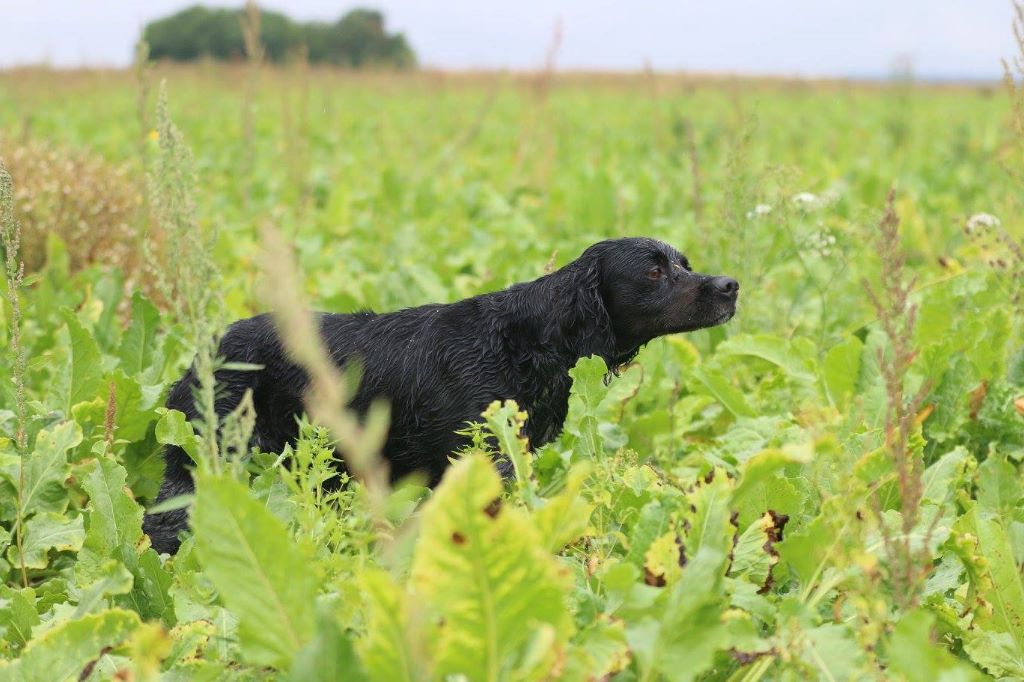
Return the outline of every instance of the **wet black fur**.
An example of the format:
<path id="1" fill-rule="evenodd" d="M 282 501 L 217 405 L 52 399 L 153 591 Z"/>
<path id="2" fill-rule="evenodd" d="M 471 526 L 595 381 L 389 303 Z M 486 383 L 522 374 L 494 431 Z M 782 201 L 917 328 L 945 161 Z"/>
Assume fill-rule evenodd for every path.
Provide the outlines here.
<path id="1" fill-rule="evenodd" d="M 568 372 L 581 357 L 597 355 L 613 368 L 632 360 L 642 345 L 658 336 L 720 324 L 733 316 L 738 290 L 735 280 L 693 273 L 684 257 L 667 244 L 642 237 L 597 242 L 567 266 L 534 281 L 449 304 L 431 304 L 390 313 L 321 314 L 321 333 L 337 365 L 357 357 L 362 366 L 362 380 L 352 407 L 364 412 L 373 399 L 382 397 L 391 402 L 391 424 L 384 450 L 393 481 L 415 471 L 424 472 L 431 486 L 439 481 L 453 452 L 465 444 L 465 437 L 455 434 L 496 399 L 513 399 L 530 414 L 525 433 L 535 447 L 556 438 L 566 417 L 570 380 Z M 251 389 L 257 416 L 253 441 L 266 451 L 278 451 L 297 437 L 297 422 L 307 381 L 306 373 L 290 361 L 278 337 L 272 317 L 266 314 L 234 322 L 223 336 L 218 352 L 226 361 L 262 365 L 261 371 L 218 370 L 218 415 L 234 410 L 246 391 Z M 187 527 L 186 509 L 146 516 L 144 528 L 158 551 L 175 553 L 180 543 L 179 533 Z M 191 460 L 180 447 L 168 447 L 165 452 L 166 471 L 157 501 L 192 492 Z M 190 420 L 197 416 L 192 394 L 196 379 L 192 367 L 170 392 L 166 406 L 182 411 Z"/>

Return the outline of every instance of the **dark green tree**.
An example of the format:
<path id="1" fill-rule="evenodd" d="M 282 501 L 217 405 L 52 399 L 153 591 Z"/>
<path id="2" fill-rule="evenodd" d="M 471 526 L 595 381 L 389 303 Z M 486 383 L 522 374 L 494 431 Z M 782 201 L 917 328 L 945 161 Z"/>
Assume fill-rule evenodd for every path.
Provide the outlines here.
<path id="1" fill-rule="evenodd" d="M 402 33 L 387 33 L 383 13 L 368 9 L 353 9 L 335 23 L 318 22 L 298 23 L 281 13 L 261 10 L 260 33 L 268 61 L 282 62 L 294 48 L 305 45 L 311 62 L 324 62 L 355 68 L 378 65 L 408 68 L 417 65 L 415 56 Z M 240 20 L 244 10 L 215 8 L 197 5 L 150 23 L 145 27 L 143 36 L 149 45 L 151 58 L 188 61 L 206 57 L 222 60 L 243 59 L 245 54 L 244 42 Z"/>

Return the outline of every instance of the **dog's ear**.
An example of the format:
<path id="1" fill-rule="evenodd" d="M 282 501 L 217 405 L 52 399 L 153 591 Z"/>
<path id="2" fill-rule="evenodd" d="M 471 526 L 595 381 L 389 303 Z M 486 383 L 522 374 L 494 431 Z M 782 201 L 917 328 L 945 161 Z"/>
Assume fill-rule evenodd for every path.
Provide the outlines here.
<path id="1" fill-rule="evenodd" d="M 563 276 L 553 278 L 553 289 L 550 300 L 554 305 L 554 310 L 547 324 L 545 336 L 551 341 L 561 341 L 580 357 L 596 354 L 602 356 L 611 366 L 615 355 L 615 342 L 611 319 L 607 310 L 602 289 L 602 260 L 600 250 L 591 247 L 575 261 L 556 273 Z"/>

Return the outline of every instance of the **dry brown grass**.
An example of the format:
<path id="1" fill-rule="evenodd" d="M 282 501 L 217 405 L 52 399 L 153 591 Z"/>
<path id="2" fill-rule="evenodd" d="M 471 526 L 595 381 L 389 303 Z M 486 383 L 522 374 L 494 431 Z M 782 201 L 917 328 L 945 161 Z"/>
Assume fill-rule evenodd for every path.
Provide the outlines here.
<path id="1" fill-rule="evenodd" d="M 0 152 L 14 180 L 14 212 L 22 227 L 22 254 L 27 273 L 35 271 L 45 265 L 47 235 L 57 235 L 66 244 L 70 268 L 73 272 L 97 264 L 121 268 L 129 283 L 141 277 L 141 260 L 137 245 L 137 229 L 142 201 L 135 178 L 127 166 L 114 165 L 87 152 L 57 146 L 36 140 L 23 143 L 0 141 Z"/>

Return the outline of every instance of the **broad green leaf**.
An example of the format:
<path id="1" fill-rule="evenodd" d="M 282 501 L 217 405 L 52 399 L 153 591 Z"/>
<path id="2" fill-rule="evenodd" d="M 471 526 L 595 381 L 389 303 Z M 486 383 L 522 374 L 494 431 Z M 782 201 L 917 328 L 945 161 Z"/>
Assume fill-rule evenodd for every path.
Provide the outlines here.
<path id="1" fill-rule="evenodd" d="M 568 651 L 563 679 L 570 681 L 596 680 L 603 679 L 624 668 L 629 661 L 628 646 L 623 621 L 613 621 L 600 616 L 578 634 Z"/>
<path id="2" fill-rule="evenodd" d="M 804 583 L 808 583 L 820 575 L 829 559 L 832 548 L 837 539 L 831 526 L 823 515 L 819 515 L 803 528 L 794 532 L 787 533 L 783 541 L 776 546 L 782 560 L 789 564 Z"/>
<path id="3" fill-rule="evenodd" d="M 707 367 L 699 367 L 693 371 L 692 377 L 709 395 L 719 400 L 725 408 L 736 417 L 753 417 L 756 413 L 747 402 L 742 392 L 730 384 L 722 374 Z"/>
<path id="4" fill-rule="evenodd" d="M 595 356 L 581 358 L 569 373 L 573 380 L 568 406 L 568 413 L 564 426 L 565 432 L 574 435 L 582 445 L 582 454 L 589 458 L 597 458 L 603 454 L 604 444 L 598 430 L 598 422 L 599 406 L 607 390 L 604 384 L 604 379 L 607 374 L 607 367 L 602 359 Z"/>
<path id="5" fill-rule="evenodd" d="M 729 576 L 746 580 L 761 588 L 765 586 L 773 566 L 779 559 L 768 551 L 774 538 L 775 522 L 767 511 L 763 516 L 750 524 L 738 537 L 732 551 L 732 563 L 729 569 Z"/>
<path id="6" fill-rule="evenodd" d="M 158 310 L 141 292 L 137 291 L 133 293 L 131 304 L 132 315 L 130 324 L 123 334 L 118 355 L 121 361 L 121 366 L 129 376 L 135 376 L 147 369 L 151 364 L 156 335 L 160 317 Z"/>
<path id="7" fill-rule="evenodd" d="M 133 583 L 133 576 L 122 563 L 114 559 L 107 559 L 98 565 L 91 568 L 91 583 L 77 596 L 77 607 L 73 618 L 79 618 L 96 610 L 109 596 L 126 594 L 131 590 Z"/>
<path id="8" fill-rule="evenodd" d="M 369 679 L 384 682 L 410 682 L 429 679 L 428 663 L 422 659 L 427 652 L 420 649 L 412 639 L 414 624 L 410 622 L 412 611 L 409 607 L 410 597 L 383 572 L 371 570 L 361 575 L 359 581 L 366 599 L 366 610 L 367 626 L 365 634 L 358 643 L 357 649 Z"/>
<path id="9" fill-rule="evenodd" d="M 928 397 L 929 403 L 934 406 L 934 410 L 925 423 L 924 427 L 929 439 L 941 442 L 955 438 L 960 432 L 968 418 L 968 404 L 970 392 L 978 386 L 979 378 L 976 369 L 963 355 L 958 354 L 949 360 L 938 384 Z"/>
<path id="10" fill-rule="evenodd" d="M 840 681 L 860 679 L 864 673 L 865 656 L 849 626 L 827 623 L 802 633 L 801 641 L 802 645 L 798 652 L 805 669 L 815 675 L 815 679 Z"/>
<path id="11" fill-rule="evenodd" d="M 318 615 L 315 639 L 297 654 L 287 678 L 295 682 L 335 682 L 342 679 L 348 682 L 365 682 L 370 679 L 366 674 L 358 658 L 351 638 L 345 633 L 332 610 L 321 605 Z M 397 682 L 400 678 L 387 678 Z"/>
<path id="12" fill-rule="evenodd" d="M 1024 679 L 1024 657 L 1014 637 L 1007 632 L 994 632 L 978 629 L 965 631 L 963 638 L 963 646 L 969 657 L 992 676 L 1010 680 Z"/>
<path id="13" fill-rule="evenodd" d="M 126 491 L 126 472 L 122 466 L 108 457 L 99 457 L 90 468 L 83 481 L 83 487 L 89 495 L 87 532 L 84 547 L 102 557 L 116 556 L 122 547 L 132 551 L 142 537 L 141 524 L 143 510 Z"/>
<path id="14" fill-rule="evenodd" d="M 676 583 L 681 575 L 681 542 L 677 533 L 673 530 L 657 538 L 651 543 L 644 557 L 645 578 L 655 580 L 659 586 L 666 586 L 670 587 Z"/>
<path id="15" fill-rule="evenodd" d="M 100 351 L 92 335 L 82 325 L 75 314 L 69 310 L 65 310 L 63 314 L 68 335 L 70 349 L 65 392 L 64 415 L 71 415 L 73 407 L 79 403 L 89 401 L 99 397 L 105 388 L 102 381 L 103 374 Z"/>
<path id="16" fill-rule="evenodd" d="M 0 584 L 0 637 L 16 649 L 21 647 L 31 640 L 33 628 L 40 623 L 40 618 L 36 608 L 36 593 L 31 587 L 16 589 L 12 586 Z"/>
<path id="17" fill-rule="evenodd" d="M 513 400 L 503 402 L 497 401 L 492 402 L 482 415 L 488 428 L 497 441 L 501 454 L 511 461 L 515 474 L 515 484 L 525 502 L 531 507 L 537 506 L 538 501 L 527 439 L 523 434 L 528 413 L 519 411 L 518 405 Z"/>
<path id="18" fill-rule="evenodd" d="M 856 336 L 851 336 L 846 340 L 832 347 L 826 354 L 822 362 L 821 376 L 832 404 L 841 408 L 846 407 L 854 393 L 860 372 L 863 344 Z"/>
<path id="19" fill-rule="evenodd" d="M 722 554 L 727 554 L 732 544 L 736 529 L 730 522 L 730 509 L 729 505 L 733 492 L 732 483 L 721 470 L 716 470 L 714 477 L 710 482 L 700 481 L 686 497 L 691 509 L 686 516 L 689 526 L 684 539 L 687 556 L 696 555 L 700 549 L 708 547 Z"/>
<path id="20" fill-rule="evenodd" d="M 416 594 L 442 619 L 436 634 L 435 661 L 437 675 L 461 674 L 473 680 L 499 680 L 507 677 L 523 645 L 545 624 L 553 627 L 558 641 L 564 642 L 573 629 L 566 606 L 567 583 L 555 559 L 545 551 L 534 527 L 520 509 L 500 505 L 502 485 L 489 460 L 474 454 L 453 464 L 423 512 L 422 534 L 415 550 L 410 580 Z"/>
<path id="21" fill-rule="evenodd" d="M 728 634 L 722 615 L 724 604 L 722 590 L 725 555 L 707 547 L 696 554 L 683 570 L 681 579 L 671 589 L 659 615 L 627 625 L 626 636 L 641 671 L 641 679 L 651 679 L 651 673 L 656 672 L 672 682 L 686 682 L 694 679 L 712 665 L 716 651 L 727 646 Z"/>
<path id="22" fill-rule="evenodd" d="M 198 439 L 191 424 L 182 412 L 168 409 L 161 417 L 156 425 L 155 435 L 158 442 L 165 445 L 175 445 L 181 447 L 194 459 L 198 456 L 199 450 Z"/>
<path id="23" fill-rule="evenodd" d="M 61 512 L 67 507 L 68 495 L 64 482 L 69 474 L 67 451 L 78 445 L 82 439 L 81 428 L 74 421 L 65 421 L 40 432 L 37 437 L 34 451 L 26 458 L 24 486 L 22 493 L 22 514 L 26 516 L 38 512 Z M 18 486 L 20 477 L 18 459 L 12 458 L 5 461 L 2 473 L 13 485 Z"/>
<path id="24" fill-rule="evenodd" d="M 62 623 L 55 626 L 28 644 L 18 659 L 12 662 L 0 661 L 0 682 L 44 681 L 61 681 L 78 679 L 84 668 L 107 650 L 124 642 L 140 624 L 139 615 L 128 611 L 113 609 Z"/>
<path id="25" fill-rule="evenodd" d="M 732 493 L 731 507 L 736 508 L 744 506 L 761 491 L 764 483 L 772 478 L 787 465 L 806 462 L 806 458 L 793 451 L 772 448 L 764 450 L 745 461 L 742 466 L 739 481 Z M 761 513 L 768 509 L 760 509 Z"/>
<path id="26" fill-rule="evenodd" d="M 161 386 L 143 386 L 133 377 L 127 375 L 121 368 L 117 368 L 110 376 L 113 387 L 115 402 L 114 420 L 115 430 L 115 438 L 119 440 L 136 441 L 144 438 L 150 425 L 156 418 L 156 411 L 161 395 Z"/>
<path id="27" fill-rule="evenodd" d="M 533 521 L 543 542 L 545 549 L 551 552 L 559 552 L 568 544 L 582 536 L 586 531 L 594 506 L 586 501 L 582 494 L 583 485 L 590 471 L 588 463 L 582 462 L 573 466 L 568 475 L 565 489 L 556 495 L 543 500 L 543 504 L 533 513 Z"/>
<path id="28" fill-rule="evenodd" d="M 897 625 L 886 648 L 886 656 L 890 670 L 901 675 L 908 682 L 933 682 L 937 680 L 952 682 L 981 680 L 985 677 L 970 666 L 958 659 L 942 647 L 937 645 L 932 634 L 935 618 L 934 614 L 918 609 L 904 614 Z"/>
<path id="29" fill-rule="evenodd" d="M 25 536 L 21 549 L 24 554 L 24 565 L 31 569 L 45 569 L 48 564 L 47 558 L 49 550 L 66 551 L 78 551 L 82 546 L 85 536 L 82 516 L 69 517 L 53 512 L 43 512 L 33 516 L 24 525 Z M 21 566 L 19 548 L 13 544 L 9 550 L 9 559 L 12 565 Z"/>
<path id="30" fill-rule="evenodd" d="M 722 342 L 716 349 L 716 354 L 740 356 L 751 356 L 760 358 L 780 368 L 788 377 L 799 381 L 810 382 L 814 380 L 814 373 L 800 357 L 793 344 L 790 340 L 775 336 L 765 334 L 749 335 L 744 334 L 731 337 Z"/>
<path id="31" fill-rule="evenodd" d="M 967 533 L 976 538 L 978 555 L 985 560 L 977 565 L 981 575 L 973 578 L 980 597 L 991 605 L 991 609 L 976 609 L 974 625 L 984 630 L 1009 634 L 1011 638 L 1007 644 L 1010 655 L 1016 659 L 1024 660 L 1024 580 L 1016 563 L 1008 535 L 997 520 L 984 517 L 975 506 L 956 522 L 955 529 L 961 533 Z"/>
<path id="32" fill-rule="evenodd" d="M 978 468 L 978 485 L 977 498 L 981 511 L 993 515 L 1002 523 L 1004 528 L 1008 528 L 1013 516 L 1014 509 L 1022 496 L 1021 480 L 1016 468 L 1003 454 L 992 452 L 989 456 Z"/>
<path id="33" fill-rule="evenodd" d="M 134 577 L 133 587 L 129 594 L 117 602 L 129 606 L 146 619 L 159 619 L 170 625 L 175 624 L 174 604 L 169 595 L 169 590 L 172 584 L 172 575 L 162 565 L 158 554 L 150 547 L 140 555 L 128 554 L 125 558 L 127 567 Z"/>
<path id="34" fill-rule="evenodd" d="M 966 449 L 962 447 L 957 447 L 939 458 L 924 471 L 922 478 L 922 501 L 942 504 L 951 500 L 954 492 L 953 484 L 962 477 L 970 456 Z"/>
<path id="35" fill-rule="evenodd" d="M 293 542 L 287 529 L 282 522 L 250 496 L 248 489 L 234 480 L 207 475 L 199 477 L 192 520 L 197 551 L 206 575 L 217 588 L 224 603 L 239 619 L 239 642 L 246 659 L 256 664 L 287 668 L 295 654 L 315 637 L 315 601 L 318 580 L 314 568 L 312 552 L 306 545 Z"/>

